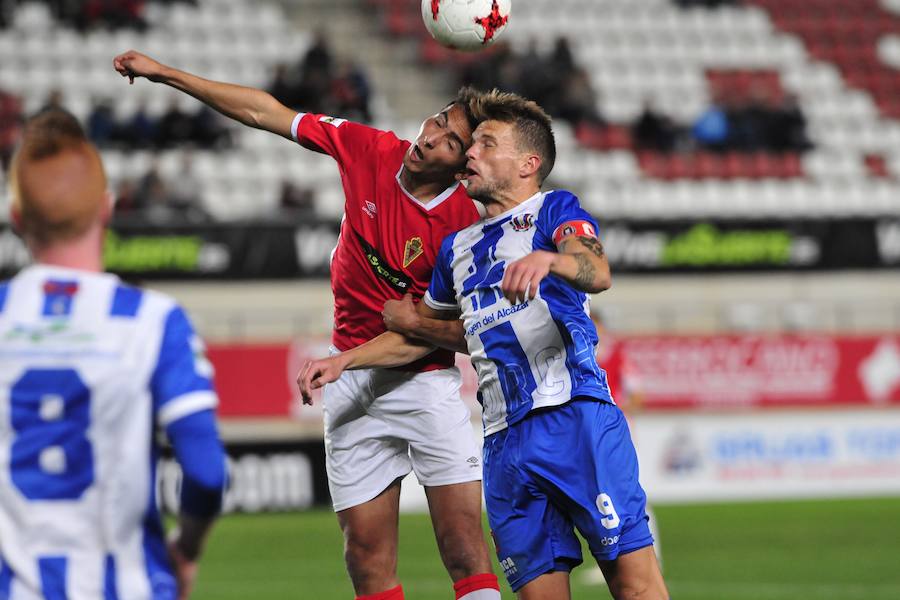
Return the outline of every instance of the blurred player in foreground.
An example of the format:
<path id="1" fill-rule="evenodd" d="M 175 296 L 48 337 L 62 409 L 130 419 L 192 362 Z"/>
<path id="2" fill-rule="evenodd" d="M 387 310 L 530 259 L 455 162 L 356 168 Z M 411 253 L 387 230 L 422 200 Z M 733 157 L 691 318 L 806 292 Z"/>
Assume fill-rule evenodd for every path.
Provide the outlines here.
<path id="1" fill-rule="evenodd" d="M 37 263 L 0 285 L 0 599 L 81 598 L 176 600 L 189 597 L 205 538 L 220 508 L 226 478 L 224 453 L 216 430 L 211 366 L 183 310 L 169 297 L 125 285 L 116 277 L 102 272 L 102 242 L 112 206 L 100 157 L 71 114 L 51 108 L 30 120 L 11 168 L 13 199 L 11 218 Z M 155 431 L 164 428 L 183 470 L 181 514 L 167 546 L 155 499 L 155 466 L 159 451 Z"/>
<path id="2" fill-rule="evenodd" d="M 589 315 L 587 295 L 609 288 L 611 281 L 605 254 L 596 234 L 596 223 L 570 192 L 540 192 L 540 186 L 554 165 L 555 147 L 549 118 L 538 105 L 514 95 L 494 92 L 475 104 L 475 114 L 484 119 L 475 132 L 467 163 L 470 195 L 485 205 L 487 218 L 447 238 L 442 245 L 428 292 L 414 312 L 409 301 L 399 304 L 411 313 L 385 315 L 388 321 L 412 334 L 445 321 L 447 331 L 463 332 L 478 376 L 485 428 L 484 463 L 487 509 L 499 559 L 512 588 L 525 600 L 569 598 L 569 572 L 583 560 L 574 528 L 581 532 L 604 573 L 615 598 L 661 600 L 669 597 L 655 558 L 645 512 L 646 497 L 638 481 L 637 460 L 624 417 L 612 401 L 605 373 L 594 360 L 597 334 Z M 420 341 L 392 331 L 347 353 L 307 364 L 297 380 L 304 395 L 339 376 L 345 369 L 394 365 L 418 358 L 425 352 Z"/>
<path id="3" fill-rule="evenodd" d="M 467 150 L 475 124 L 468 105 L 477 95 L 468 90 L 423 123 L 415 143 L 398 139 L 394 134 L 333 117 L 294 112 L 261 90 L 207 80 L 160 64 L 132 50 L 115 58 L 114 66 L 123 76 L 148 78 L 183 91 L 245 125 L 267 130 L 333 157 L 338 163 L 346 195 L 345 216 L 331 264 L 331 280 L 335 301 L 334 352 L 351 349 L 386 331 L 380 314 L 385 301 L 411 293 L 419 297 L 425 292 L 442 238 L 478 220 L 478 212 L 459 181 L 464 175 Z M 499 600 L 497 580 L 493 574 L 481 524 L 481 468 L 469 411 L 459 397 L 461 380 L 452 351 L 429 348 L 419 361 L 400 370 L 378 369 L 349 373 L 325 389 L 323 403 L 327 469 L 331 496 L 345 539 L 345 561 L 357 595 L 385 600 L 404 597 L 397 575 L 397 557 L 400 480 L 412 470 L 425 487 L 440 554 L 454 583 L 455 597 L 470 600 Z"/>

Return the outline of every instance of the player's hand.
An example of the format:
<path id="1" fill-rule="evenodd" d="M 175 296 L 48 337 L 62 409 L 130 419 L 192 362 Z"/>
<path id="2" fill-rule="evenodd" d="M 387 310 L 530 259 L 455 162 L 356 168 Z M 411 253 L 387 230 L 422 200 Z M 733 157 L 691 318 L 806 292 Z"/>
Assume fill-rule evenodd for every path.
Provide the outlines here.
<path id="1" fill-rule="evenodd" d="M 313 390 L 321 388 L 326 384 L 336 381 L 340 376 L 344 369 L 338 358 L 340 355 L 337 356 L 313 361 L 307 361 L 298 374 L 296 381 L 301 394 L 303 404 L 312 405 L 312 394 Z"/>
<path id="2" fill-rule="evenodd" d="M 178 588 L 178 600 L 187 600 L 190 596 L 196 579 L 198 568 L 198 562 L 188 558 L 178 545 L 178 534 L 176 530 L 169 538 L 167 545 L 169 556 L 174 569 Z"/>
<path id="3" fill-rule="evenodd" d="M 151 58 L 133 50 L 130 50 L 113 58 L 113 65 L 116 71 L 124 77 L 128 77 L 130 84 L 134 83 L 135 78 L 144 77 L 152 81 L 161 81 L 164 66 Z"/>
<path id="4" fill-rule="evenodd" d="M 546 251 L 534 251 L 523 258 L 508 264 L 501 285 L 501 291 L 511 304 L 517 304 L 529 300 L 534 299 L 537 294 L 540 282 L 548 275 L 553 264 L 559 254 Z"/>
<path id="5" fill-rule="evenodd" d="M 388 330 L 407 335 L 414 335 L 419 326 L 419 316 L 411 293 L 406 293 L 401 300 L 387 300 L 383 308 L 382 314 L 385 326 Z"/>

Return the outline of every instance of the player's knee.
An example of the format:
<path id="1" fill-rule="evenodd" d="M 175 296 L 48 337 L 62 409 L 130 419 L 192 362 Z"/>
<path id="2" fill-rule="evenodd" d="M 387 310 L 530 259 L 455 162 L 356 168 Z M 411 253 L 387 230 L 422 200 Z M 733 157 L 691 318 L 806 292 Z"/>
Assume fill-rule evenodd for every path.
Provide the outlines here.
<path id="1" fill-rule="evenodd" d="M 610 592 L 616 600 L 668 600 L 668 595 L 664 587 L 660 585 L 656 578 L 650 576 L 636 575 L 633 575 L 624 577 L 620 576 L 609 582 Z"/>
<path id="2" fill-rule="evenodd" d="M 353 579 L 364 579 L 392 574 L 396 569 L 396 553 L 393 545 L 383 540 L 367 539 L 348 535 L 345 541 L 345 549 L 344 554 L 347 567 Z"/>

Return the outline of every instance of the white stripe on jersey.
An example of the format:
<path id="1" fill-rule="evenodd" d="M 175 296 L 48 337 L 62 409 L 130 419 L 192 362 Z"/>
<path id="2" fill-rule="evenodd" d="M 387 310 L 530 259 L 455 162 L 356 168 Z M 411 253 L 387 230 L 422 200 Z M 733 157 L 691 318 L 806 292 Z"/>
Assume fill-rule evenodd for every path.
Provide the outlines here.
<path id="1" fill-rule="evenodd" d="M 213 392 L 199 391 L 180 396 L 166 403 L 160 410 L 157 418 L 160 425 L 164 427 L 177 420 L 191 414 L 201 410 L 214 409 L 217 405 L 217 397 Z"/>

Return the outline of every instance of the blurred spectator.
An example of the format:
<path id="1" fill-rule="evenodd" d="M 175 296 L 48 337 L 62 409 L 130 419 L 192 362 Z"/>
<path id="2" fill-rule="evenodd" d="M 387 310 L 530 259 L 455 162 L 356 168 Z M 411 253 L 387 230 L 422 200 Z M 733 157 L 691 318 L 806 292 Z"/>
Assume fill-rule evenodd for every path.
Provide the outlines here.
<path id="1" fill-rule="evenodd" d="M 167 110 L 160 119 L 158 123 L 157 138 L 157 146 L 161 148 L 171 148 L 175 146 L 182 145 L 194 139 L 194 122 L 190 115 L 182 110 L 177 99 L 173 97 Z"/>
<path id="2" fill-rule="evenodd" d="M 302 188 L 288 180 L 283 180 L 281 184 L 280 200 L 279 204 L 281 209 L 292 218 L 302 219 L 311 217 L 315 214 L 314 198 L 314 194 L 312 190 L 308 188 Z"/>
<path id="3" fill-rule="evenodd" d="M 49 92 L 46 100 L 40 110 L 55 109 L 67 110 L 64 104 L 64 93 L 58 88 L 52 88 Z"/>
<path id="4" fill-rule="evenodd" d="M 774 152 L 795 151 L 805 151 L 812 148 L 812 144 L 806 133 L 806 120 L 795 95 L 786 95 L 780 104 L 773 108 L 767 132 L 768 147 Z"/>
<path id="5" fill-rule="evenodd" d="M 126 147 L 138 149 L 144 149 L 152 147 L 158 137 L 158 122 L 147 113 L 146 104 L 142 101 L 138 106 L 136 111 L 120 128 L 120 139 Z"/>
<path id="6" fill-rule="evenodd" d="M 23 108 L 21 100 L 17 97 L 0 90 L 0 168 L 7 169 L 20 135 L 23 121 Z"/>
<path id="7" fill-rule="evenodd" d="M 107 147 L 112 144 L 116 140 L 118 133 L 118 126 L 115 119 L 111 102 L 107 99 L 103 99 L 95 104 L 87 120 L 87 133 L 89 137 L 97 146 L 102 148 Z"/>
<path id="8" fill-rule="evenodd" d="M 300 82 L 299 74 L 296 69 L 290 69 L 286 63 L 279 63 L 276 67 L 274 78 L 268 89 L 269 93 L 280 102 L 286 106 L 299 110 L 303 109 L 298 100 L 300 92 L 299 88 Z"/>
<path id="9" fill-rule="evenodd" d="M 605 121 L 597 109 L 598 103 L 597 97 L 591 85 L 588 73 L 584 69 L 576 68 L 563 83 L 562 91 L 557 112 L 559 117 L 576 125 L 581 125 L 585 124 L 595 126 L 604 125 Z"/>
<path id="10" fill-rule="evenodd" d="M 370 86 L 366 76 L 359 66 L 352 62 L 341 63 L 336 76 L 332 81 L 331 94 L 334 105 L 333 113 L 349 119 L 364 122 L 372 121 L 369 105 L 370 95 Z"/>
<path id="11" fill-rule="evenodd" d="M 159 172 L 158 165 L 154 163 L 139 180 L 134 191 L 132 206 L 150 220 L 158 223 L 166 220 L 170 216 L 168 207 L 169 193 L 168 187 Z"/>
<path id="12" fill-rule="evenodd" d="M 692 130 L 694 138 L 700 146 L 713 151 L 724 151 L 730 149 L 736 138 L 734 127 L 736 123 L 736 115 L 734 111 L 729 112 L 721 99 L 715 99 L 711 105 L 697 118 L 693 125 Z"/>
<path id="13" fill-rule="evenodd" d="M 536 41 L 532 40 L 524 54 L 516 54 L 509 44 L 503 41 L 498 42 L 478 60 L 468 63 L 461 73 L 461 83 L 486 91 L 493 88 L 521 94 L 538 102 L 551 115 L 568 121 L 575 127 L 586 125 L 592 127 L 605 126 L 605 120 L 599 111 L 596 91 L 593 89 L 588 72 L 577 64 L 567 38 L 561 36 L 555 40 L 552 51 L 544 57 L 539 54 Z"/>
<path id="14" fill-rule="evenodd" d="M 113 219 L 127 218 L 138 211 L 136 195 L 136 185 L 134 180 L 130 178 L 125 178 L 118 183 L 115 192 L 116 203 Z"/>
<path id="15" fill-rule="evenodd" d="M 632 137 L 637 148 L 641 150 L 652 150 L 662 152 L 670 152 L 675 148 L 678 135 L 678 127 L 666 116 L 656 111 L 648 102 L 632 127 Z"/>
<path id="16" fill-rule="evenodd" d="M 298 111 L 331 114 L 362 122 L 372 121 L 370 106 L 371 88 L 367 75 L 358 63 L 341 61 L 336 69 L 324 34 L 320 33 L 297 67 L 281 62 L 276 68 L 272 82 L 268 87 L 269 93 L 283 104 Z"/>
<path id="17" fill-rule="evenodd" d="M 202 148 L 210 149 L 226 147 L 230 144 L 230 137 L 227 128 L 222 125 L 219 115 L 212 109 L 206 105 L 201 105 L 197 112 L 192 116 L 192 130 L 193 136 L 192 141 Z"/>
<path id="18" fill-rule="evenodd" d="M 209 221 L 210 217 L 200 204 L 202 196 L 202 184 L 193 169 L 193 159 L 190 153 L 184 153 L 180 169 L 176 177 L 176 183 L 171 188 L 168 201 L 170 207 L 180 220 L 191 223 L 200 223 Z"/>

